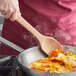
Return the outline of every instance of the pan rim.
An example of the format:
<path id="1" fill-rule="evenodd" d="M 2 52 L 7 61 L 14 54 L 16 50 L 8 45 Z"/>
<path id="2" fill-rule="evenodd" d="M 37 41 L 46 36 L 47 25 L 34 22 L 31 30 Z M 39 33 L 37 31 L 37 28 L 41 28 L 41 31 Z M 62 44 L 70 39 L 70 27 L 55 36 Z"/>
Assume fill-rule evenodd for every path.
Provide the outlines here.
<path id="1" fill-rule="evenodd" d="M 31 47 L 19 53 L 18 56 L 23 53 L 28 51 L 29 49 L 36 48 L 40 48 L 40 46 L 33 46 L 35 47 Z M 76 46 L 68 45 L 62 45 L 63 48 L 63 46 L 70 47 L 76 48 Z"/>
<path id="2" fill-rule="evenodd" d="M 76 72 L 71 72 L 59 73 L 52 73 L 41 71 L 35 70 L 28 68 L 21 64 L 19 60 L 19 56 L 24 53 L 33 48 L 40 48 L 40 46 L 34 46 L 36 47 L 31 47 L 21 52 L 17 57 L 17 59 L 20 65 L 23 67 L 27 68 L 28 70 L 32 70 L 38 72 L 46 73 L 51 74 L 65 74 L 72 73 L 76 73 Z M 61 45 L 63 46 L 76 48 L 76 46 L 66 45 Z"/>

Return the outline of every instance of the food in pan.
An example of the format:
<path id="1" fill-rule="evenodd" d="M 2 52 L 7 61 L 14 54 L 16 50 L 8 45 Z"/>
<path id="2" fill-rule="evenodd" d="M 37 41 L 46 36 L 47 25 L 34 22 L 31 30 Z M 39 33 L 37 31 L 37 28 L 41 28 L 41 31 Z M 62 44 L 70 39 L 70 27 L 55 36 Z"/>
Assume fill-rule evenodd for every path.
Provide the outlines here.
<path id="1" fill-rule="evenodd" d="M 58 73 L 71 72 L 76 72 L 76 54 L 73 53 L 69 51 L 68 50 L 65 54 L 62 49 L 56 49 L 54 50 L 53 51 L 49 53 L 49 57 L 48 57 L 44 59 L 40 59 L 33 62 L 29 65 L 29 69 L 30 67 L 31 69 L 41 71 L 53 73 Z"/>

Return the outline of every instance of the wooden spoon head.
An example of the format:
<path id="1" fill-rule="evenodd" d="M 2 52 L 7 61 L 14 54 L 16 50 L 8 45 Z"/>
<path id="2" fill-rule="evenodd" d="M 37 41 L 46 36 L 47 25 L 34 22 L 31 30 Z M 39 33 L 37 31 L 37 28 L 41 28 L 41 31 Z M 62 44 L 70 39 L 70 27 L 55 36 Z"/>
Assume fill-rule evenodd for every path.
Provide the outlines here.
<path id="1" fill-rule="evenodd" d="M 61 44 L 56 40 L 55 39 L 51 37 L 46 37 L 46 36 L 41 40 L 40 45 L 41 43 L 41 48 L 48 56 L 49 54 L 49 52 L 53 51 L 53 50 L 62 48 Z"/>

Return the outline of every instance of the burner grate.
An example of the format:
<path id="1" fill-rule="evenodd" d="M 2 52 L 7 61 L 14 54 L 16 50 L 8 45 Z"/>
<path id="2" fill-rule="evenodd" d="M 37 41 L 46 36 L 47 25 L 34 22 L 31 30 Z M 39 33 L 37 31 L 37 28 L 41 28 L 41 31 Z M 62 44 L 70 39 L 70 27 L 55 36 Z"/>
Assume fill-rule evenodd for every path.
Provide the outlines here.
<path id="1" fill-rule="evenodd" d="M 18 65 L 17 57 L 15 56 L 0 56 L 0 76 L 28 76 L 26 75 L 25 74 L 22 69 L 19 68 L 19 63 Z"/>

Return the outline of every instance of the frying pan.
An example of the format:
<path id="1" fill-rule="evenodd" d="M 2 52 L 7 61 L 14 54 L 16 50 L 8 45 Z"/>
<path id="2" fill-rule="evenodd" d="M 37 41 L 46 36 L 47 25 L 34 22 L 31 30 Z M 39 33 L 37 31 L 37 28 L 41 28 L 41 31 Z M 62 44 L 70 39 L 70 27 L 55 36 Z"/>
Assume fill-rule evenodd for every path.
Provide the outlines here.
<path id="1" fill-rule="evenodd" d="M 21 52 L 20 53 L 17 57 L 20 67 L 22 68 L 27 75 L 28 76 L 76 76 L 76 72 L 62 73 L 52 73 L 44 72 L 33 70 L 28 68 L 29 64 L 34 61 L 42 58 L 46 58 L 48 56 L 40 50 L 40 47 L 33 47 L 26 50 L 23 49 L 16 45 L 1 37 L 0 36 L 0 41 L 10 47 L 16 50 L 17 51 Z M 75 53 L 76 55 L 76 47 L 72 46 L 63 45 L 63 51 L 66 52 L 68 50 Z"/>

